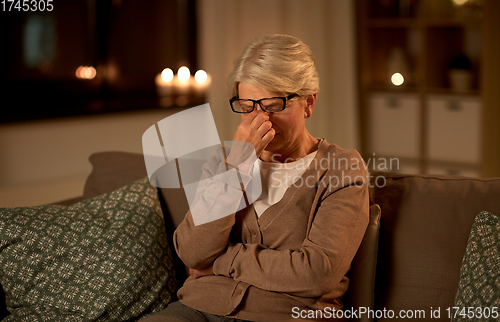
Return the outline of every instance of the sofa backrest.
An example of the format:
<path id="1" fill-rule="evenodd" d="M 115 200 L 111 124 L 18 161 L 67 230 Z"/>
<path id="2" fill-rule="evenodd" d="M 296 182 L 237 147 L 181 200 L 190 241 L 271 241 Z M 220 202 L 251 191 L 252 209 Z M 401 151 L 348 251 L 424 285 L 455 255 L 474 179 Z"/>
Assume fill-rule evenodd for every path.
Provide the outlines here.
<path id="1" fill-rule="evenodd" d="M 500 178 L 488 179 L 478 179 L 449 176 L 438 176 L 386 174 L 379 172 L 371 173 L 370 202 L 381 207 L 381 221 L 375 289 L 375 308 L 379 310 L 392 309 L 398 314 L 398 310 L 424 310 L 428 319 L 431 311 L 440 308 L 442 318 L 447 307 L 452 307 L 458 285 L 461 265 L 471 227 L 475 217 L 479 212 L 486 210 L 500 215 Z"/>

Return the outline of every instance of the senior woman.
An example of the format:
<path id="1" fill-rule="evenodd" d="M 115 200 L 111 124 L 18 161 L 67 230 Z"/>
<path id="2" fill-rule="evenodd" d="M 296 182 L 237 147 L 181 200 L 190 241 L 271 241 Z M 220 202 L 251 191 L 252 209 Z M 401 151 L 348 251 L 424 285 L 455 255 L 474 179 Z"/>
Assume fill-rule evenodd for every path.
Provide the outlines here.
<path id="1" fill-rule="evenodd" d="M 172 303 L 163 311 L 149 318 L 153 321 L 281 321 L 298 319 L 328 320 L 340 316 L 333 313 L 342 309 L 342 298 L 348 287 L 349 281 L 346 275 L 367 227 L 369 214 L 367 171 L 363 161 L 355 150 L 346 150 L 310 135 L 304 123 L 313 113 L 319 89 L 319 79 L 312 54 L 308 46 L 297 38 L 285 35 L 273 35 L 258 39 L 249 44 L 235 63 L 228 80 L 233 97 L 230 101 L 232 111 L 241 114 L 241 121 L 232 140 L 253 144 L 259 165 L 262 184 L 262 194 L 252 205 L 222 218 L 200 225 L 195 225 L 190 211 L 174 233 L 174 244 L 178 255 L 190 269 L 191 275 L 178 292 L 179 301 Z M 210 178 L 229 168 L 238 169 L 243 178 L 252 174 L 249 169 L 242 166 L 242 150 L 236 148 L 228 151 L 227 157 L 221 161 L 225 166 L 216 163 L 205 166 Z"/>

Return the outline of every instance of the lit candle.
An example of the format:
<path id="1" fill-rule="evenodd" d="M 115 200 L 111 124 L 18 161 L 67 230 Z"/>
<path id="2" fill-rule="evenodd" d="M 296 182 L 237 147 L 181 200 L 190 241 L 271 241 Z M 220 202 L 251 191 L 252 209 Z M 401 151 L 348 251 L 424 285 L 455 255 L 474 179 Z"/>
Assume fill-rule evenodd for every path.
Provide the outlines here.
<path id="1" fill-rule="evenodd" d="M 194 79 L 196 80 L 193 82 L 193 86 L 196 94 L 200 96 L 204 96 L 211 82 L 211 77 L 203 70 L 198 70 L 195 74 Z"/>
<path id="2" fill-rule="evenodd" d="M 75 73 L 77 77 L 77 78 L 84 79 L 90 79 L 88 80 L 95 78 L 97 73 L 95 68 L 91 66 L 79 66 L 76 71 Z"/>
<path id="3" fill-rule="evenodd" d="M 177 75 L 174 76 L 174 84 L 176 92 L 180 95 L 185 95 L 189 93 L 192 77 L 190 73 L 190 70 L 185 66 L 183 66 L 179 68 Z"/>
<path id="4" fill-rule="evenodd" d="M 170 96 L 172 93 L 174 85 L 173 84 L 173 80 L 174 76 L 173 71 L 169 68 L 165 68 L 164 70 L 155 77 L 155 82 L 159 96 Z"/>

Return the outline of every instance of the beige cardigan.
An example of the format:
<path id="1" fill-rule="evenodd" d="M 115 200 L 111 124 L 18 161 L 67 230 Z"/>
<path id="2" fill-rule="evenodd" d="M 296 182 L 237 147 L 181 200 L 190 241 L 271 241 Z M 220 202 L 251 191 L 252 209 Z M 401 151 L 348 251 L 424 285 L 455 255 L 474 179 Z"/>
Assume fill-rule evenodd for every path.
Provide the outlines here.
<path id="1" fill-rule="evenodd" d="M 342 309 L 342 297 L 348 287 L 349 282 L 346 276 L 353 258 L 361 242 L 368 223 L 369 213 L 368 188 L 368 172 L 364 162 L 356 150 L 346 150 L 322 140 L 319 144 L 318 153 L 300 180 L 289 188 L 281 200 L 269 208 L 258 218 L 251 206 L 231 215 L 206 224 L 195 226 L 189 212 L 174 234 L 174 245 L 179 256 L 188 267 L 199 269 L 213 264 L 215 275 L 198 278 L 189 277 L 178 292 L 179 299 L 186 305 L 201 311 L 252 321 L 279 321 L 292 320 L 293 310 L 321 310 L 327 308 Z M 210 176 L 224 168 L 220 164 L 213 164 Z"/>

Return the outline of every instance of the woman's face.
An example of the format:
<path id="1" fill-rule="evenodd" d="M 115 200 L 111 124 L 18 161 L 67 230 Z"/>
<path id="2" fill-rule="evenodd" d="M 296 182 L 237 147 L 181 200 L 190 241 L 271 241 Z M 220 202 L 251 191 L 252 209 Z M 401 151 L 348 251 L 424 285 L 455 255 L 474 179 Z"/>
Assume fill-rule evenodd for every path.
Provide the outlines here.
<path id="1" fill-rule="evenodd" d="M 282 111 L 270 113 L 262 111 L 258 103 L 252 113 L 241 114 L 242 119 L 249 118 L 253 119 L 258 113 L 263 113 L 268 115 L 274 129 L 276 133 L 273 139 L 264 150 L 283 156 L 289 155 L 299 147 L 308 134 L 305 127 L 305 119 L 310 116 L 314 107 L 314 101 L 311 105 L 306 99 L 293 99 L 286 102 L 286 108 Z M 281 97 L 286 95 L 274 92 L 267 92 L 247 83 L 239 83 L 238 88 L 239 98 L 257 100 L 269 97 Z"/>

